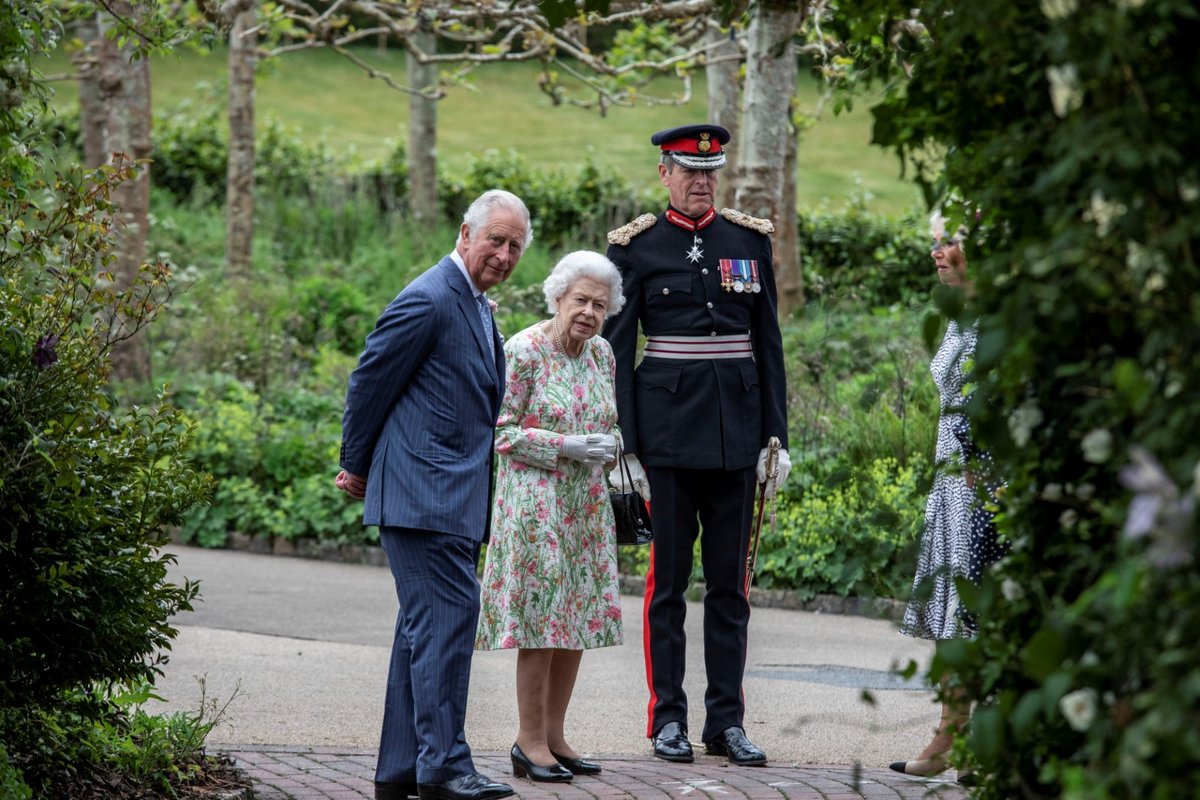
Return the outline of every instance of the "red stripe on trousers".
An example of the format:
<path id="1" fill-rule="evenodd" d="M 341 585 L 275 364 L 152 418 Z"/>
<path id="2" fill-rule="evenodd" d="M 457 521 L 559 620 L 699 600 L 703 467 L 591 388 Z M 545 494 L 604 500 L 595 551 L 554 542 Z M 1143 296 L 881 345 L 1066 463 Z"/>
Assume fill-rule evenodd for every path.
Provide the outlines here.
<path id="1" fill-rule="evenodd" d="M 650 633 L 649 611 L 655 588 L 654 567 L 655 541 L 650 543 L 649 564 L 645 579 L 643 610 L 643 648 L 649 696 L 647 715 L 647 738 L 651 738 L 655 733 L 651 728 L 653 724 L 653 716 L 657 698 L 654 686 Z M 646 505 L 649 512 L 651 503 L 647 502 Z"/>

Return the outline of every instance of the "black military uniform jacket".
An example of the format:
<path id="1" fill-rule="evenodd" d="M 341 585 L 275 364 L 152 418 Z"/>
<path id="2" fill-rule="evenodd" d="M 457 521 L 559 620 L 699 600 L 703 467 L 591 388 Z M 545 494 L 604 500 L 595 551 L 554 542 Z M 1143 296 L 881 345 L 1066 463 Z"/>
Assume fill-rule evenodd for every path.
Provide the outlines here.
<path id="1" fill-rule="evenodd" d="M 609 234 L 608 258 L 622 271 L 625 309 L 608 321 L 603 334 L 612 345 L 616 361 L 616 388 L 619 419 L 626 452 L 636 454 L 645 466 L 700 469 L 739 469 L 752 466 L 772 435 L 787 447 L 785 376 L 770 239 L 771 223 L 726 209 L 700 230 L 689 231 L 666 219 L 670 209 L 657 217 L 647 214 Z M 635 368 L 639 322 L 644 335 L 704 337 L 750 333 L 754 359 L 681 360 L 647 357 Z M 722 286 L 721 260 L 753 261 L 760 290 L 726 291 Z"/>

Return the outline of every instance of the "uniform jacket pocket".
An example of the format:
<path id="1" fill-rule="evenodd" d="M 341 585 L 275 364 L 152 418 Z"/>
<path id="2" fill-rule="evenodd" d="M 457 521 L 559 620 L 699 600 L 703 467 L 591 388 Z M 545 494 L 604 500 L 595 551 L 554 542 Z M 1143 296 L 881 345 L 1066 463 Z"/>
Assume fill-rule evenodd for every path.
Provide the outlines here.
<path id="1" fill-rule="evenodd" d="M 645 390 L 663 389 L 673 394 L 677 391 L 681 370 L 679 366 L 651 365 L 644 363 L 637 369 L 637 380 L 640 387 Z"/>

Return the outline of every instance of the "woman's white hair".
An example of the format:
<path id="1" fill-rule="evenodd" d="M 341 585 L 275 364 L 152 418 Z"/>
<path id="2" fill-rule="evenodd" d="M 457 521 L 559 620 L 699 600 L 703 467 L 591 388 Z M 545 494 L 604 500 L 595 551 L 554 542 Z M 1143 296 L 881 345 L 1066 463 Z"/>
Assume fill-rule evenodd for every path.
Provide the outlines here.
<path id="1" fill-rule="evenodd" d="M 559 260 L 543 283 L 543 289 L 549 312 L 557 315 L 559 301 L 568 291 L 575 282 L 581 278 L 590 278 L 606 285 L 609 290 L 609 306 L 606 315 L 610 317 L 618 314 L 626 302 L 622 292 L 622 277 L 616 266 L 606 257 L 598 252 L 583 250 L 579 250 L 567 254 Z"/>
<path id="2" fill-rule="evenodd" d="M 956 244 L 965 251 L 965 242 L 970 231 L 965 224 L 960 224 L 953 234 L 948 234 L 946 229 L 947 219 L 942 213 L 942 209 L 939 207 L 934 209 L 929 218 L 929 235 L 934 241 L 945 240 Z"/>
<path id="3" fill-rule="evenodd" d="M 518 196 L 505 190 L 493 189 L 485 192 L 472 202 L 464 214 L 463 219 L 469 233 L 473 235 L 486 225 L 495 211 L 502 209 L 510 211 L 523 219 L 525 226 L 525 237 L 521 251 L 527 250 L 533 238 L 533 234 L 530 214 L 525 204 Z M 461 229 L 455 247 L 462 242 Z"/>

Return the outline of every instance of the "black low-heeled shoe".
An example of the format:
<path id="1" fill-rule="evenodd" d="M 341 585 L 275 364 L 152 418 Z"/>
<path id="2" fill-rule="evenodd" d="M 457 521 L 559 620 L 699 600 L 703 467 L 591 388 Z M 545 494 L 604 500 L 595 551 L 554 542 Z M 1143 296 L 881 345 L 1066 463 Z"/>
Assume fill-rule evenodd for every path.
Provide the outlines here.
<path id="1" fill-rule="evenodd" d="M 518 745 L 514 744 L 510 753 L 514 777 L 527 777 L 536 782 L 570 782 L 575 774 L 563 765 L 558 763 L 548 766 L 543 766 L 536 764 L 524 754 Z"/>
<path id="2" fill-rule="evenodd" d="M 551 753 L 557 761 L 575 775 L 593 775 L 600 774 L 602 770 L 601 765 L 577 757 L 573 758 L 560 755 L 551 751 Z"/>

